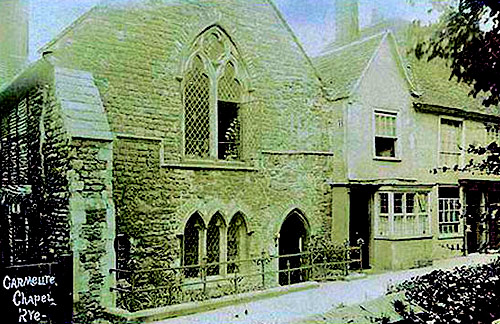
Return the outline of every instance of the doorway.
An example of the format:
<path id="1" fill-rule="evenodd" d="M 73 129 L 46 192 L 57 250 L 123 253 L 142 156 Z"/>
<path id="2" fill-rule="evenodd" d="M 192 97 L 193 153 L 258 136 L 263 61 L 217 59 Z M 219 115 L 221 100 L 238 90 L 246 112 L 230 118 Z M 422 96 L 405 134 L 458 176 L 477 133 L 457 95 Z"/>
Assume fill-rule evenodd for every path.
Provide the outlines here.
<path id="1" fill-rule="evenodd" d="M 350 210 L 349 233 L 349 244 L 352 246 L 359 246 L 361 242 L 363 243 L 361 251 L 362 253 L 362 262 L 361 266 L 364 270 L 370 268 L 370 262 L 369 247 L 371 231 L 370 216 L 370 201 L 373 191 L 366 189 L 352 189 L 350 193 Z M 357 267 L 360 265 L 352 264 L 353 267 Z M 356 258 L 360 256 L 353 256 Z"/>
<path id="2" fill-rule="evenodd" d="M 286 285 L 307 281 L 307 271 L 299 269 L 302 264 L 303 257 L 297 254 L 304 251 L 307 243 L 308 235 L 307 224 L 302 214 L 298 211 L 294 209 L 286 218 L 281 227 L 279 235 L 279 271 L 279 285 Z M 290 255 L 292 256 L 281 257 L 286 255 Z"/>
<path id="3" fill-rule="evenodd" d="M 466 192 L 466 229 L 467 251 L 469 253 L 474 253 L 479 251 L 481 240 L 482 225 L 481 222 L 481 211 L 482 207 L 481 200 L 481 192 L 477 190 L 470 190 Z"/>

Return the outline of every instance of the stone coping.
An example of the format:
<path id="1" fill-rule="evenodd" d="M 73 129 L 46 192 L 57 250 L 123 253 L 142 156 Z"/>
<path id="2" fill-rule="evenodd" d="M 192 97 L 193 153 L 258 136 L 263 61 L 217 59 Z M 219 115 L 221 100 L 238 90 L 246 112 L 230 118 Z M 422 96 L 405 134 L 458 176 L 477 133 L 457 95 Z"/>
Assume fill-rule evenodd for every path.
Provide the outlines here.
<path id="1" fill-rule="evenodd" d="M 126 323 L 144 323 L 162 320 L 164 319 L 188 315 L 213 310 L 222 307 L 268 298 L 274 297 L 293 292 L 316 288 L 321 285 L 317 282 L 305 282 L 287 286 L 283 286 L 260 291 L 256 291 L 227 296 L 198 302 L 193 302 L 150 309 L 134 312 L 129 312 L 125 310 L 117 308 L 108 308 L 107 311 L 110 314 L 126 320 Z"/>

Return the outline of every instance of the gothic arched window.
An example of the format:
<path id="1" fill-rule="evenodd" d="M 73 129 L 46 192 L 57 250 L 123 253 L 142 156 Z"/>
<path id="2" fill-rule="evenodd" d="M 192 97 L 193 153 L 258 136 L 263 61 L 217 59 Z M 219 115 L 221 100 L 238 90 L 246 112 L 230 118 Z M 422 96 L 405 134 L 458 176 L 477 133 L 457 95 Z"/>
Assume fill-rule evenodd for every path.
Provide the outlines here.
<path id="1" fill-rule="evenodd" d="M 210 83 L 208 77 L 204 71 L 203 63 L 200 57 L 196 57 L 193 62 L 192 66 L 187 75 L 184 91 L 185 113 L 185 151 L 187 155 L 202 157 L 209 157 L 210 144 L 210 102 L 209 87 Z"/>
<path id="2" fill-rule="evenodd" d="M 198 265 L 200 262 L 200 256 L 202 249 L 204 225 L 203 221 L 201 217 L 197 212 L 190 217 L 185 227 L 183 239 L 183 266 L 189 266 Z M 185 269 L 185 277 L 197 277 L 199 269 L 196 267 L 190 267 Z"/>
<path id="3" fill-rule="evenodd" d="M 243 101 L 244 91 L 241 81 L 245 71 L 241 65 L 238 53 L 234 45 L 226 34 L 219 27 L 212 27 L 199 36 L 192 49 L 195 54 L 188 62 L 184 85 L 184 107 L 185 111 L 184 124 L 184 150 L 186 156 L 198 158 L 215 158 L 223 160 L 238 160 L 242 159 L 241 138 L 242 125 L 240 109 L 240 105 Z"/>
<path id="4" fill-rule="evenodd" d="M 216 213 L 212 218 L 209 223 L 207 230 L 207 264 L 217 263 L 221 262 L 221 243 L 223 239 L 223 235 L 225 228 L 224 220 L 220 214 Z M 207 267 L 207 275 L 216 275 L 220 274 L 220 265 L 212 265 Z"/>
<path id="5" fill-rule="evenodd" d="M 242 264 L 237 261 L 244 259 L 246 256 L 246 239 L 247 227 L 244 219 L 240 213 L 237 213 L 232 219 L 229 225 L 227 237 L 227 256 L 228 264 L 227 273 L 233 273 L 237 271 L 241 272 L 241 268 Z"/>

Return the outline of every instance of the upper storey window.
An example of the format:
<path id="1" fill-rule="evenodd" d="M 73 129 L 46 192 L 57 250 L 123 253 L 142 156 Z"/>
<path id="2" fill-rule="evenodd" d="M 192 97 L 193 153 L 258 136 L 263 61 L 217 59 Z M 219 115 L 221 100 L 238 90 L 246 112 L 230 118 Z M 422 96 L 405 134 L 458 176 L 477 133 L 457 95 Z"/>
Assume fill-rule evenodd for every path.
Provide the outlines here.
<path id="1" fill-rule="evenodd" d="M 440 128 L 440 149 L 439 151 L 440 165 L 445 166 L 452 167 L 456 165 L 459 165 L 461 161 L 462 151 L 461 147 L 463 147 L 462 142 L 462 121 L 458 120 L 446 119 L 442 118 Z"/>
<path id="2" fill-rule="evenodd" d="M 210 148 L 210 96 L 209 92 L 210 88 L 210 81 L 208 75 L 204 72 L 203 61 L 197 56 L 193 62 L 191 70 L 188 73 L 184 90 L 185 118 L 185 151 L 186 155 L 202 157 L 208 157 Z"/>
<path id="3" fill-rule="evenodd" d="M 241 81 L 244 77 L 244 72 L 235 47 L 226 34 L 219 27 L 214 27 L 202 33 L 193 46 L 193 53 L 187 63 L 187 69 L 185 74 L 183 91 L 184 101 L 184 151 L 186 156 L 193 158 L 229 160 L 242 160 L 242 145 L 241 141 L 243 128 L 241 107 L 244 97 L 244 88 Z"/>
<path id="4" fill-rule="evenodd" d="M 398 139 L 397 132 L 397 114 L 393 113 L 383 112 L 375 112 L 375 144 L 374 142 L 375 150 L 375 157 L 382 158 L 387 158 L 391 159 L 397 158 L 397 144 Z"/>

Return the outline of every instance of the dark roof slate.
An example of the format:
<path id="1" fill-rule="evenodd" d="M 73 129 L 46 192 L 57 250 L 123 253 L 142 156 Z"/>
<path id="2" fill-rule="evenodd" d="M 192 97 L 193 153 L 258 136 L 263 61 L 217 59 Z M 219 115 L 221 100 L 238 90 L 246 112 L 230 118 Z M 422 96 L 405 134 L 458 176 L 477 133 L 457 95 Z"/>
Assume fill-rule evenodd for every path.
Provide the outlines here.
<path id="1" fill-rule="evenodd" d="M 407 59 L 409 63 L 412 78 L 417 87 L 420 96 L 416 101 L 423 104 L 443 107 L 458 108 L 466 111 L 479 112 L 489 114 L 499 114 L 498 107 L 486 107 L 482 105 L 483 96 L 479 95 L 475 98 L 468 95 L 472 88 L 467 84 L 459 82 L 454 78 L 450 79 L 451 70 L 447 66 L 445 61 L 437 58 L 430 61 L 423 59 L 419 60 L 413 55 L 409 55 Z"/>
<path id="2" fill-rule="evenodd" d="M 384 37 L 385 33 L 382 33 L 354 42 L 326 53 L 314 59 L 314 62 L 321 76 L 328 95 L 332 99 L 338 99 L 350 96 L 355 87 L 381 43 Z"/>

